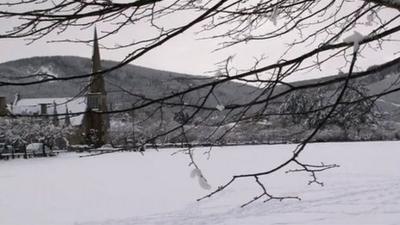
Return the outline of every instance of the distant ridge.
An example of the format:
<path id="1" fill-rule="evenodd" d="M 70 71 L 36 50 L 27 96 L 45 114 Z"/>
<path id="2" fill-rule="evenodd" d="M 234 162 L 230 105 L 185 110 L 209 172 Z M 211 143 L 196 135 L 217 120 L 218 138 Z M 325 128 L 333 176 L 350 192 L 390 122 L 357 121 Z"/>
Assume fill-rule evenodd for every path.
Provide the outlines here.
<path id="1" fill-rule="evenodd" d="M 108 93 L 108 102 L 112 103 L 112 109 L 122 109 L 130 107 L 142 97 L 151 98 L 157 98 L 179 92 L 214 80 L 216 78 L 157 70 L 133 65 L 128 65 L 106 74 L 106 89 Z M 48 73 L 60 77 L 88 74 L 91 70 L 91 59 L 72 56 L 49 56 L 47 57 L 35 57 L 11 61 L 0 64 L 0 74 L 1 80 L 11 80 L 15 82 L 41 78 L 24 77 L 28 75 Z M 225 144 L 256 143 L 270 143 L 298 141 L 305 133 L 301 123 L 289 126 L 275 117 L 262 118 L 258 121 L 246 121 L 240 124 L 228 135 L 224 139 Z M 88 82 L 88 78 L 76 80 L 56 81 L 27 86 L 0 86 L 0 96 L 6 96 L 8 102 L 12 101 L 17 92 L 24 98 L 45 97 L 69 97 L 79 95 Z M 392 140 L 395 138 L 400 139 L 400 100 L 400 92 L 395 92 L 380 98 L 377 102 L 378 108 L 384 117 L 380 118 L 384 123 L 380 128 L 370 127 L 368 132 L 373 133 L 369 140 L 384 139 Z M 217 108 L 216 105 L 223 105 L 248 103 L 263 90 L 253 86 L 235 82 L 227 82 L 214 88 L 214 94 L 206 101 L 207 106 Z M 140 125 L 144 135 L 148 135 L 161 132 L 158 124 L 164 123 L 166 128 L 171 128 L 177 124 L 175 116 L 182 111 L 182 106 L 172 106 L 164 107 L 162 112 L 157 111 L 156 106 L 152 106 L 133 112 L 136 121 L 143 121 Z M 400 87 L 400 58 L 385 69 L 373 71 L 371 66 L 372 73 L 365 77 L 351 81 L 361 83 L 367 90 L 369 94 L 375 94 Z M 214 122 L 224 120 L 223 130 L 229 128 L 234 116 L 225 120 L 228 110 L 221 111 L 215 110 L 211 116 L 206 112 L 202 112 L 188 126 L 196 127 L 189 134 L 191 140 L 197 143 L 204 143 L 209 134 L 214 132 L 215 126 Z M 206 95 L 209 89 L 209 87 L 184 95 L 182 99 L 173 99 L 177 101 L 198 103 L 200 98 Z M 126 123 L 133 115 L 128 113 L 112 114 L 116 125 Z M 344 75 L 337 75 L 317 79 L 294 82 L 290 85 L 296 86 L 333 79 Z M 341 132 L 337 132 L 333 135 L 326 136 L 321 135 L 319 140 L 332 141 L 345 140 Z M 326 96 L 330 95 L 342 84 L 338 83 L 324 87 L 322 93 Z M 283 99 L 282 98 L 269 105 L 268 109 L 272 112 L 277 112 Z M 110 68 L 118 63 L 110 61 L 102 61 L 102 68 Z M 260 105 L 246 112 L 250 114 L 264 106 Z M 276 92 L 284 91 L 287 87 L 283 85 L 277 87 Z M 179 142 L 180 140 L 169 136 L 171 142 Z M 293 93 L 300 96 L 305 93 L 300 90 Z M 358 140 L 356 136 L 349 140 Z M 153 116 L 156 110 L 159 115 Z M 200 122 L 206 122 L 199 126 Z"/>
<path id="2" fill-rule="evenodd" d="M 109 73 L 106 77 L 106 88 L 109 93 L 112 102 L 117 103 L 131 102 L 132 94 L 142 95 L 153 98 L 177 92 L 202 83 L 211 81 L 215 78 L 152 69 L 134 65 L 128 65 Z M 27 75 L 43 73 L 49 73 L 61 77 L 78 75 L 90 73 L 91 63 L 90 58 L 85 58 L 73 56 L 45 56 L 20 59 L 7 62 L 0 64 L 0 76 L 3 80 L 8 79 L 15 81 L 22 78 Z M 81 89 L 85 86 L 87 79 L 51 82 L 24 87 L 12 86 L 0 87 L 0 95 L 6 96 L 8 102 L 12 101 L 16 93 L 20 93 L 24 97 L 65 97 L 77 95 Z M 217 87 L 215 91 L 216 99 L 210 99 L 210 104 L 216 104 L 216 101 L 226 105 L 233 103 L 242 103 L 259 93 L 259 89 L 253 86 L 243 84 L 234 82 L 228 82 Z M 371 93 L 377 93 L 382 90 L 387 89 L 400 73 L 400 57 L 393 65 L 383 70 L 361 79 L 364 85 L 369 89 Z M 392 111 L 395 105 L 400 104 L 400 93 L 394 93 L 382 98 L 381 104 L 385 104 L 384 108 L 388 108 Z M 313 82 L 320 82 L 326 80 L 332 79 L 340 75 L 295 82 L 291 83 L 296 86 Z M 110 68 L 118 63 L 114 61 L 102 61 L 102 68 Z M 201 90 L 185 97 L 190 98 L 196 98 L 202 95 L 207 90 Z"/>
<path id="3" fill-rule="evenodd" d="M 127 96 L 128 92 L 147 96 L 153 98 L 179 91 L 198 84 L 215 79 L 209 77 L 185 74 L 152 69 L 134 65 L 127 65 L 106 75 L 107 80 L 106 85 L 107 92 L 111 93 L 110 97 L 113 102 L 119 103 L 128 101 L 131 96 Z M 90 73 L 91 63 L 90 58 L 86 58 L 71 56 L 49 56 L 45 57 L 34 57 L 11 61 L 0 64 L 0 77 L 16 81 L 24 76 L 33 74 L 48 73 L 61 77 L 85 74 Z M 47 96 L 61 97 L 74 96 L 83 88 L 86 83 L 87 79 L 80 80 L 61 81 L 51 82 L 24 87 L 10 86 L 4 87 L 0 87 L 0 95 L 5 95 L 8 101 L 12 101 L 13 97 L 17 92 L 26 97 L 49 97 Z M 218 87 L 215 92 L 218 100 L 226 104 L 245 98 L 257 91 L 256 87 L 233 82 L 229 82 Z M 114 66 L 118 62 L 110 61 L 102 61 L 102 68 L 108 68 Z M 115 96 L 124 92 L 124 97 L 119 96 Z"/>

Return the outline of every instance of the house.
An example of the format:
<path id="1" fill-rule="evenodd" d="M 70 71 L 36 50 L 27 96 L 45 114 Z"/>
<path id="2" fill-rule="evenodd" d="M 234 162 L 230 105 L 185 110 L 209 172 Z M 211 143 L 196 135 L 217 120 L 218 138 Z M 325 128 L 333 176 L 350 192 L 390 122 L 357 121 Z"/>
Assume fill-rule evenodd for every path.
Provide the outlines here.
<path id="1" fill-rule="evenodd" d="M 21 98 L 19 94 L 17 94 L 11 107 L 13 115 L 35 115 L 46 116 L 50 117 L 54 121 L 58 121 L 59 125 L 71 125 L 76 127 L 83 125 L 84 113 L 87 108 L 87 104 L 86 97 L 75 97 L 53 98 Z M 53 116 L 58 114 L 62 114 L 55 117 Z"/>
<path id="2" fill-rule="evenodd" d="M 97 147 L 107 143 L 107 131 L 109 126 L 108 115 L 103 112 L 107 112 L 107 94 L 105 90 L 105 85 L 103 75 L 101 72 L 101 62 L 97 34 L 96 29 L 94 33 L 92 64 L 92 72 L 95 74 L 91 77 L 88 90 L 86 94 L 80 97 L 66 97 L 24 98 L 17 94 L 10 108 L 12 115 L 36 115 L 42 117 L 48 117 L 57 126 L 72 126 L 77 128 L 74 137 L 74 144 L 90 144 Z"/>

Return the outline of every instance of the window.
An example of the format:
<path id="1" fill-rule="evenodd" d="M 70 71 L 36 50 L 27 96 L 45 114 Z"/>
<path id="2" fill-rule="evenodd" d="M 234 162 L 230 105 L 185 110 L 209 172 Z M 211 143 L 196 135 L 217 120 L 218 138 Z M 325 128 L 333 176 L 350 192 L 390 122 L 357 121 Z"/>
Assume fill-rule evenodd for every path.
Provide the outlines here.
<path id="1" fill-rule="evenodd" d="M 40 115 L 47 115 L 48 114 L 47 110 L 48 104 L 43 103 L 38 105 L 40 105 Z"/>
<path id="2" fill-rule="evenodd" d="M 87 101 L 88 107 L 88 109 L 93 110 L 98 110 L 100 109 L 101 99 L 101 93 L 90 93 L 89 92 Z"/>

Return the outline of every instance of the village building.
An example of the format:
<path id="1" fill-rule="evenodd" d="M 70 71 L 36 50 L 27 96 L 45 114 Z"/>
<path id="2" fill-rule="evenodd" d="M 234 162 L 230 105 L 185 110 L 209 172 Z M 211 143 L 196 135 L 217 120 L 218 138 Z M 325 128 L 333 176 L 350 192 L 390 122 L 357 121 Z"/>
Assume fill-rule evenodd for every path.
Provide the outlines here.
<path id="1" fill-rule="evenodd" d="M 71 125 L 77 127 L 83 124 L 84 115 L 87 108 L 86 97 L 75 97 L 53 98 L 21 98 L 19 94 L 16 94 L 14 101 L 11 106 L 12 114 L 15 115 L 38 115 L 46 117 L 46 116 L 51 117 L 52 121 L 58 121 L 59 125 L 63 126 L 67 126 Z M 57 114 L 62 114 L 58 116 L 53 116 Z"/>
<path id="2" fill-rule="evenodd" d="M 86 97 L 87 101 L 87 107 L 86 112 L 84 116 L 84 127 L 86 138 L 88 143 L 99 147 L 107 142 L 107 138 L 109 123 L 109 118 L 107 113 L 107 94 L 105 90 L 104 74 L 100 73 L 102 69 L 97 34 L 95 29 L 94 36 L 93 50 L 92 61 L 92 73 L 94 74 L 91 78 L 89 86 L 89 90 Z"/>
<path id="3" fill-rule="evenodd" d="M 38 115 L 42 117 L 47 118 L 56 126 L 71 126 L 75 127 L 75 134 L 71 135 L 70 140 L 70 144 L 89 144 L 98 147 L 107 143 L 107 131 L 109 126 L 109 122 L 107 113 L 107 94 L 105 90 L 105 84 L 103 76 L 101 72 L 101 61 L 97 33 L 95 29 L 93 42 L 92 71 L 93 75 L 90 80 L 87 93 L 83 96 L 79 97 L 70 97 L 24 98 L 17 93 L 13 102 L 9 108 L 13 115 Z"/>

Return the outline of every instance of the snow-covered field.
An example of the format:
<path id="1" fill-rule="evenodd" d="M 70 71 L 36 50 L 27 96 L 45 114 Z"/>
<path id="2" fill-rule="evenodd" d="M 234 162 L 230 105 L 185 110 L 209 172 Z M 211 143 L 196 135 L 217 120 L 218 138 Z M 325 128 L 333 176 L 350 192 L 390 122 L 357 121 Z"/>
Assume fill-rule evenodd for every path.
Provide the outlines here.
<path id="1" fill-rule="evenodd" d="M 200 202 L 194 201 L 209 192 L 198 185 L 197 180 L 190 178 L 189 158 L 183 154 L 171 155 L 175 150 L 147 151 L 144 156 L 138 153 L 115 153 L 93 157 L 79 158 L 79 154 L 71 153 L 62 154 L 54 158 L 19 159 L 10 161 L 0 161 L 0 225 L 133 225 L 166 224 L 175 225 L 204 224 L 302 224 L 306 225 L 333 224 L 400 224 L 400 142 L 371 142 L 367 143 L 338 143 L 309 145 L 301 160 L 308 163 L 338 163 L 340 167 L 319 174 L 320 179 L 326 186 L 306 185 L 310 177 L 306 174 L 286 174 L 282 171 L 262 179 L 271 193 L 277 195 L 300 196 L 302 200 L 271 201 L 267 203 L 256 202 L 244 208 L 238 207 L 261 192 L 260 187 L 254 183 L 254 178 L 239 181 L 214 197 Z M 274 146 L 249 146 L 214 148 L 209 161 L 202 153 L 206 148 L 197 150 L 194 155 L 213 189 L 229 180 L 231 175 L 257 171 L 270 168 L 288 156 L 295 146 L 291 145 L 276 145 Z"/>

